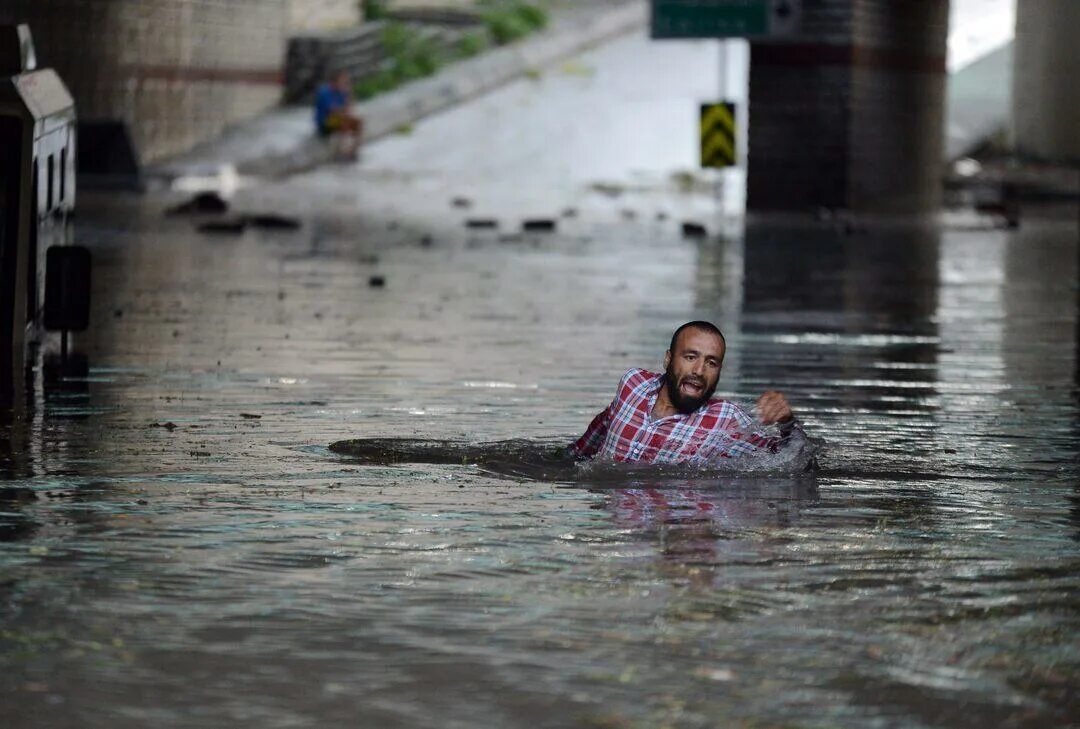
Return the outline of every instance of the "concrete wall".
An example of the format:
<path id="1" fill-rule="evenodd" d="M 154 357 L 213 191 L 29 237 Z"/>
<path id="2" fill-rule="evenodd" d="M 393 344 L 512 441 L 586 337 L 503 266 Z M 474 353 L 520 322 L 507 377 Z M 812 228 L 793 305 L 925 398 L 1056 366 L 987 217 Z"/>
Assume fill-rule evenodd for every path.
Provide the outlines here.
<path id="1" fill-rule="evenodd" d="M 394 10 L 403 9 L 426 8 L 436 7 L 441 8 L 467 8 L 475 6 L 477 4 L 476 0 L 390 0 L 387 6 Z"/>
<path id="2" fill-rule="evenodd" d="M 361 22 L 361 0 L 289 0 L 289 28 L 291 32 L 302 32 L 334 29 L 355 26 Z"/>
<path id="3" fill-rule="evenodd" d="M 1080 95 L 1076 91 L 1080 74 L 1080 43 L 1075 30 L 1080 22 L 1080 3 L 1075 0 L 1024 0 L 1017 5 L 1012 115 L 1015 148 L 1023 156 L 1050 161 L 1080 163 Z"/>
<path id="4" fill-rule="evenodd" d="M 940 206 L 948 3 L 941 0 L 908 0 L 901 5 L 887 0 L 803 0 L 804 26 L 800 37 L 784 41 L 752 43 L 750 78 L 750 129 L 747 203 L 750 210 L 813 210 L 819 208 L 843 208 L 857 211 L 898 213 L 931 211 Z"/>
<path id="5" fill-rule="evenodd" d="M 147 162 L 172 154 L 219 134 L 228 124 L 251 117 L 280 101 L 288 17 L 286 0 L 39 0 L 5 0 L 0 7 L 0 22 L 30 22 L 34 34 L 40 63 L 56 68 L 71 88 L 82 119 L 120 119 L 128 123 L 141 158 Z"/>

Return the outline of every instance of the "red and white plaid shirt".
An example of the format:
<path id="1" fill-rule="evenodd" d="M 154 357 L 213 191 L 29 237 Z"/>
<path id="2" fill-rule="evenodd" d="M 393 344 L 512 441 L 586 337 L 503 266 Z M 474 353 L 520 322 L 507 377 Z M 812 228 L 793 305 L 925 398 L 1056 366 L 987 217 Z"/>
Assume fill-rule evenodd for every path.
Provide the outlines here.
<path id="1" fill-rule="evenodd" d="M 654 419 L 651 414 L 660 389 L 664 384 L 664 375 L 632 368 L 621 379 L 617 394 L 609 406 L 594 418 L 583 435 L 569 447 L 573 457 L 656 463 L 703 463 L 714 459 L 735 457 L 764 450 L 775 452 L 783 438 L 764 436 L 755 430 L 756 421 L 736 404 L 723 400 L 711 400 L 693 412 Z"/>

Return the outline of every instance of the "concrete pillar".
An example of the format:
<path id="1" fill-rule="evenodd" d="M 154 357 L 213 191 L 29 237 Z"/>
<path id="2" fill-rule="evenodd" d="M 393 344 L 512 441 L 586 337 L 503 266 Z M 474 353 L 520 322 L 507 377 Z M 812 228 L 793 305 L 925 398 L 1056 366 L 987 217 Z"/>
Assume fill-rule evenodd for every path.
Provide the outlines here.
<path id="1" fill-rule="evenodd" d="M 791 40 L 753 42 L 751 49 L 750 82 L 750 126 L 747 204 L 750 211 L 844 209 L 860 212 L 907 213 L 931 212 L 940 207 L 949 3 L 945 0 L 803 0 L 803 34 Z"/>
<path id="2" fill-rule="evenodd" d="M 1080 47 L 1075 30 L 1080 22 L 1080 3 L 1075 0 L 1024 0 L 1017 3 L 1013 92 L 1013 122 L 1014 146 L 1021 156 L 1055 162 L 1080 163 L 1080 95 L 1076 91 L 1080 70 Z"/>

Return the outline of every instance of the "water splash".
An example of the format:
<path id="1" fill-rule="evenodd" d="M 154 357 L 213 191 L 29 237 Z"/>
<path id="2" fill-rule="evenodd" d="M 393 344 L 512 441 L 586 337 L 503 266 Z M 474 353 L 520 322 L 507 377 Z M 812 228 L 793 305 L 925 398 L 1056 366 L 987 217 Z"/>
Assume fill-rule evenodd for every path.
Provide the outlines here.
<path id="1" fill-rule="evenodd" d="M 777 452 L 763 452 L 736 458 L 714 460 L 704 464 L 657 464 L 616 462 L 608 460 L 576 461 L 568 453 L 565 439 L 515 439 L 485 443 L 472 443 L 442 440 L 385 438 L 379 439 L 354 439 L 335 442 L 328 447 L 331 452 L 370 465 L 385 465 L 413 463 L 474 465 L 487 474 L 508 478 L 609 487 L 633 487 L 646 481 L 652 484 L 693 480 L 726 479 L 745 477 L 789 477 L 811 475 L 817 470 L 817 458 L 823 451 L 823 443 L 796 430 Z"/>

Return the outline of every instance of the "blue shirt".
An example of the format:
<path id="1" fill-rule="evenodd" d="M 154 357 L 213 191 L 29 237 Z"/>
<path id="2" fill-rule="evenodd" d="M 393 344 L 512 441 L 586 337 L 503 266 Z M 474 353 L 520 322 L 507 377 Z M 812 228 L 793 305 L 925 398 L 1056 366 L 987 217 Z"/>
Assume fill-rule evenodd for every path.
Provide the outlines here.
<path id="1" fill-rule="evenodd" d="M 331 113 L 345 108 L 347 101 L 347 95 L 330 84 L 322 84 L 316 92 L 315 107 L 315 121 L 317 129 L 321 130 L 325 128 L 326 122 Z"/>

